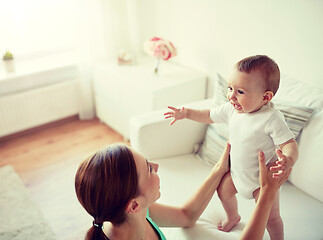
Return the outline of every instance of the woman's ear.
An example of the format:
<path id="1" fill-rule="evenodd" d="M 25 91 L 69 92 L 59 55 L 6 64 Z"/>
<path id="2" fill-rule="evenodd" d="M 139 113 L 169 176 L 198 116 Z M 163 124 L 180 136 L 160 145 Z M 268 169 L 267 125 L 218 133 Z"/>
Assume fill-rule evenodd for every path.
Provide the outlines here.
<path id="1" fill-rule="evenodd" d="M 130 200 L 128 204 L 127 205 L 126 211 L 128 215 L 130 213 L 135 213 L 139 211 L 141 207 L 140 206 L 140 205 L 136 199 L 131 199 L 133 200 Z"/>
<path id="2" fill-rule="evenodd" d="M 274 95 L 272 91 L 266 91 L 263 96 L 263 100 L 267 103 L 271 101 Z"/>

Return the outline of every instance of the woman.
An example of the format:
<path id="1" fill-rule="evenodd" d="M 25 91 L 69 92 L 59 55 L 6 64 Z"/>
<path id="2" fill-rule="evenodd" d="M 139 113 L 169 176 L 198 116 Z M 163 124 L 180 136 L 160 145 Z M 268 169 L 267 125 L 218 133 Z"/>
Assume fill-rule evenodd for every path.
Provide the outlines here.
<path id="1" fill-rule="evenodd" d="M 126 145 L 114 144 L 100 150 L 90 157 L 81 163 L 75 177 L 75 188 L 78 199 L 87 212 L 94 218 L 93 225 L 87 233 L 86 239 L 167 239 L 157 226 L 192 227 L 200 216 L 206 207 L 218 186 L 223 176 L 229 169 L 228 163 L 230 148 L 228 143 L 219 162 L 214 166 L 209 175 L 194 195 L 181 207 L 172 207 L 156 203 L 156 201 L 160 196 L 159 188 L 158 165 L 147 161 L 144 157 Z M 262 203 L 263 207 L 258 211 L 254 220 L 252 219 L 247 225 L 248 229 L 254 229 L 254 225 L 258 228 L 256 232 L 261 235 L 261 226 L 258 225 L 258 220 L 266 214 L 267 205 L 270 205 L 270 200 L 263 203 L 262 199 L 274 192 L 279 188 L 279 184 L 266 184 L 271 181 L 279 181 L 272 178 L 267 168 L 263 167 L 262 181 L 271 191 L 266 191 L 261 194 L 258 202 Z M 246 238 L 252 236 L 246 234 Z"/>

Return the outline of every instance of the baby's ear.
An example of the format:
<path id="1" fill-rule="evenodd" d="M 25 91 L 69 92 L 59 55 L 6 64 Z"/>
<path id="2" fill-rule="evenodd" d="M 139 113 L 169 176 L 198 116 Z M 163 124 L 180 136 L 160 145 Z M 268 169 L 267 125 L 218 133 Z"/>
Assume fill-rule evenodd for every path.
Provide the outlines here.
<path id="1" fill-rule="evenodd" d="M 267 103 L 271 101 L 274 95 L 272 91 L 266 91 L 263 96 L 263 100 Z"/>

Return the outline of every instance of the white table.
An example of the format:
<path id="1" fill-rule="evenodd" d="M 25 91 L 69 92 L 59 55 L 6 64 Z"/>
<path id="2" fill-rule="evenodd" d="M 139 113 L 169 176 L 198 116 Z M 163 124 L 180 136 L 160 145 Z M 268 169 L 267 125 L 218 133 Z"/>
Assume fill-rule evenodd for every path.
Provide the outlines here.
<path id="1" fill-rule="evenodd" d="M 121 66 L 114 62 L 104 62 L 95 64 L 93 70 L 93 75 L 96 109 L 97 117 L 102 121 L 120 133 L 127 139 L 129 138 L 129 121 L 132 116 L 159 109 L 165 108 L 169 105 L 175 106 L 194 101 L 205 99 L 206 93 L 207 76 L 204 74 L 195 70 L 164 61 L 160 63 L 159 74 L 154 74 L 154 59 L 140 59 L 136 65 Z"/>

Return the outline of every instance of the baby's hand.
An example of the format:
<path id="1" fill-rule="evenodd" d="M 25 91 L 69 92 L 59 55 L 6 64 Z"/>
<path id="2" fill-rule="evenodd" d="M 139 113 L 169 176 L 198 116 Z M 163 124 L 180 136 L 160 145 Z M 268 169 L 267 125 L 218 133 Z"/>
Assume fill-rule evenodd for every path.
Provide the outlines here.
<path id="1" fill-rule="evenodd" d="M 174 118 L 170 124 L 170 125 L 174 124 L 177 120 L 179 120 L 183 119 L 187 117 L 188 110 L 183 107 L 180 109 L 175 108 L 170 106 L 167 107 L 172 110 L 174 110 L 169 112 L 164 113 L 165 119 L 171 118 L 172 117 Z"/>
<path id="2" fill-rule="evenodd" d="M 270 167 L 270 170 L 275 171 L 277 172 L 273 173 L 273 178 L 279 178 L 281 177 L 292 168 L 293 164 L 293 162 L 291 158 L 283 154 L 281 150 L 279 149 L 277 149 L 276 152 L 278 159 L 275 163 L 276 163 L 276 165 L 272 167 Z"/>

